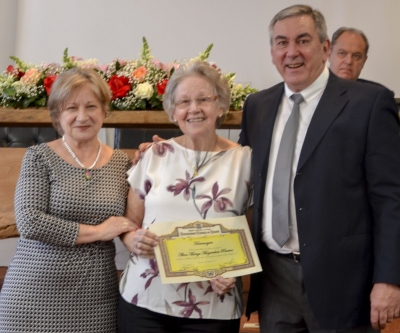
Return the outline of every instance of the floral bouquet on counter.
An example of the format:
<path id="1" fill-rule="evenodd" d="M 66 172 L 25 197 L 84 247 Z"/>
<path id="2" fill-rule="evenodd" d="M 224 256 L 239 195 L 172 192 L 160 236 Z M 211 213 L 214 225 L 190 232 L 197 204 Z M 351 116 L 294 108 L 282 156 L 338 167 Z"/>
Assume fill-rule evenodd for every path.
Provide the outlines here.
<path id="1" fill-rule="evenodd" d="M 41 63 L 37 65 L 33 64 L 28 64 L 16 57 L 9 57 L 15 62 L 16 67 L 10 65 L 0 76 L 0 106 L 7 108 L 45 107 L 53 83 L 59 74 L 71 68 L 78 67 L 90 68 L 96 71 L 108 84 L 112 93 L 112 98 L 109 109 L 116 110 L 162 110 L 162 101 L 164 92 L 169 79 L 175 69 L 179 67 L 179 62 L 162 63 L 154 59 L 146 39 L 143 37 L 143 45 L 138 59 L 127 60 L 123 59 L 117 59 L 108 64 L 98 65 L 97 59 L 89 59 L 85 60 L 74 56 L 68 56 L 68 49 L 65 49 L 62 64 L 53 63 L 49 64 Z M 231 110 L 240 110 L 246 97 L 257 90 L 248 85 L 244 86 L 234 82 L 235 74 L 231 73 L 224 74 L 215 64 L 209 63 L 226 77 L 230 85 L 231 91 Z M 205 51 L 192 60 L 208 60 L 213 43 Z"/>

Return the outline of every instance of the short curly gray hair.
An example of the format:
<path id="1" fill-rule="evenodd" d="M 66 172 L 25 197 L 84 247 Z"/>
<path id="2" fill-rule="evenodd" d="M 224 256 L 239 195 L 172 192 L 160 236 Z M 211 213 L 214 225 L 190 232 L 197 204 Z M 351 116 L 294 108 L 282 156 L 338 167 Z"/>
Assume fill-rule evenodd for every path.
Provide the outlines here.
<path id="1" fill-rule="evenodd" d="M 212 85 L 217 96 L 217 103 L 224 111 L 223 116 L 216 119 L 216 128 L 218 128 L 223 122 L 229 109 L 231 97 L 230 88 L 229 84 L 226 78 L 218 72 L 218 70 L 205 61 L 197 60 L 199 61 L 192 61 L 180 66 L 173 74 L 168 82 L 163 98 L 163 106 L 165 111 L 168 115 L 171 122 L 174 122 L 173 115 L 176 107 L 175 102 L 175 96 L 176 90 L 180 83 L 186 78 L 190 76 L 199 76 L 208 80 Z"/>
<path id="2" fill-rule="evenodd" d="M 107 116 L 109 112 L 109 105 L 111 98 L 111 92 L 107 84 L 93 69 L 73 68 L 62 73 L 58 76 L 51 88 L 51 92 L 48 101 L 47 106 L 50 111 L 50 115 L 53 126 L 61 136 L 63 135 L 63 131 L 59 123 L 59 116 L 63 109 L 72 91 L 77 88 L 80 88 L 86 84 L 89 84 L 94 94 L 100 103 L 105 116 Z"/>

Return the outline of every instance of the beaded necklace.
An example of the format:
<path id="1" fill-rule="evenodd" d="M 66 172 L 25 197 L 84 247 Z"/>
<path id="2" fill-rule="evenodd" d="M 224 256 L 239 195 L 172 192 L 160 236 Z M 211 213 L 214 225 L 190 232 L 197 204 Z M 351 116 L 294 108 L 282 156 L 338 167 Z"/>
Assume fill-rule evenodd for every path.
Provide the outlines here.
<path id="1" fill-rule="evenodd" d="M 91 172 L 90 171 L 97 163 L 99 159 L 101 153 L 102 147 L 102 143 L 99 138 L 98 140 L 99 144 L 98 152 L 96 158 L 94 162 L 90 167 L 86 168 L 80 161 L 76 156 L 65 140 L 65 136 L 63 135 L 62 139 L 63 143 L 70 154 L 78 165 L 85 170 L 85 176 L 86 180 L 91 180 L 92 176 Z"/>

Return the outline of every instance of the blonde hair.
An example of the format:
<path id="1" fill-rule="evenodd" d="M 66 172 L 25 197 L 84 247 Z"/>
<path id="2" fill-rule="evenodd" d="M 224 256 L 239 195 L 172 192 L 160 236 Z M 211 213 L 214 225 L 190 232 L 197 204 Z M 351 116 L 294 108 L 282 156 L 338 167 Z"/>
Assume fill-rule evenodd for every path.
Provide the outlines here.
<path id="1" fill-rule="evenodd" d="M 59 116 L 63 109 L 72 91 L 85 85 L 88 84 L 101 105 L 104 113 L 107 117 L 109 110 L 109 105 L 111 98 L 111 92 L 107 84 L 93 69 L 74 68 L 61 73 L 56 79 L 51 88 L 51 92 L 48 101 L 47 106 L 49 110 L 53 126 L 61 136 L 63 135 L 63 131 L 59 123 Z"/>

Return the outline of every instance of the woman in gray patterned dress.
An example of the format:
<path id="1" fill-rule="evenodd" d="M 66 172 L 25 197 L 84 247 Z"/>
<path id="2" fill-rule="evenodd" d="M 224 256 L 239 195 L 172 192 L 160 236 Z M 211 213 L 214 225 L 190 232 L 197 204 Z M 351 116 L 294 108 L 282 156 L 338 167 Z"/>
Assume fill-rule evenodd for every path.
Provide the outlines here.
<path id="1" fill-rule="evenodd" d="M 99 141 L 97 136 L 107 112 L 111 94 L 106 83 L 92 70 L 72 69 L 60 75 L 54 83 L 48 104 L 54 126 L 63 137 L 56 141 L 28 148 L 23 161 L 15 196 L 15 206 L 16 222 L 21 236 L 12 262 L 9 267 L 0 297 L 0 332 L 117 332 L 116 322 L 118 295 L 118 279 L 114 261 L 115 251 L 113 239 L 122 233 L 135 230 L 135 224 L 124 216 L 128 187 L 126 172 L 130 166 L 130 159 L 125 153 L 113 150 Z"/>

